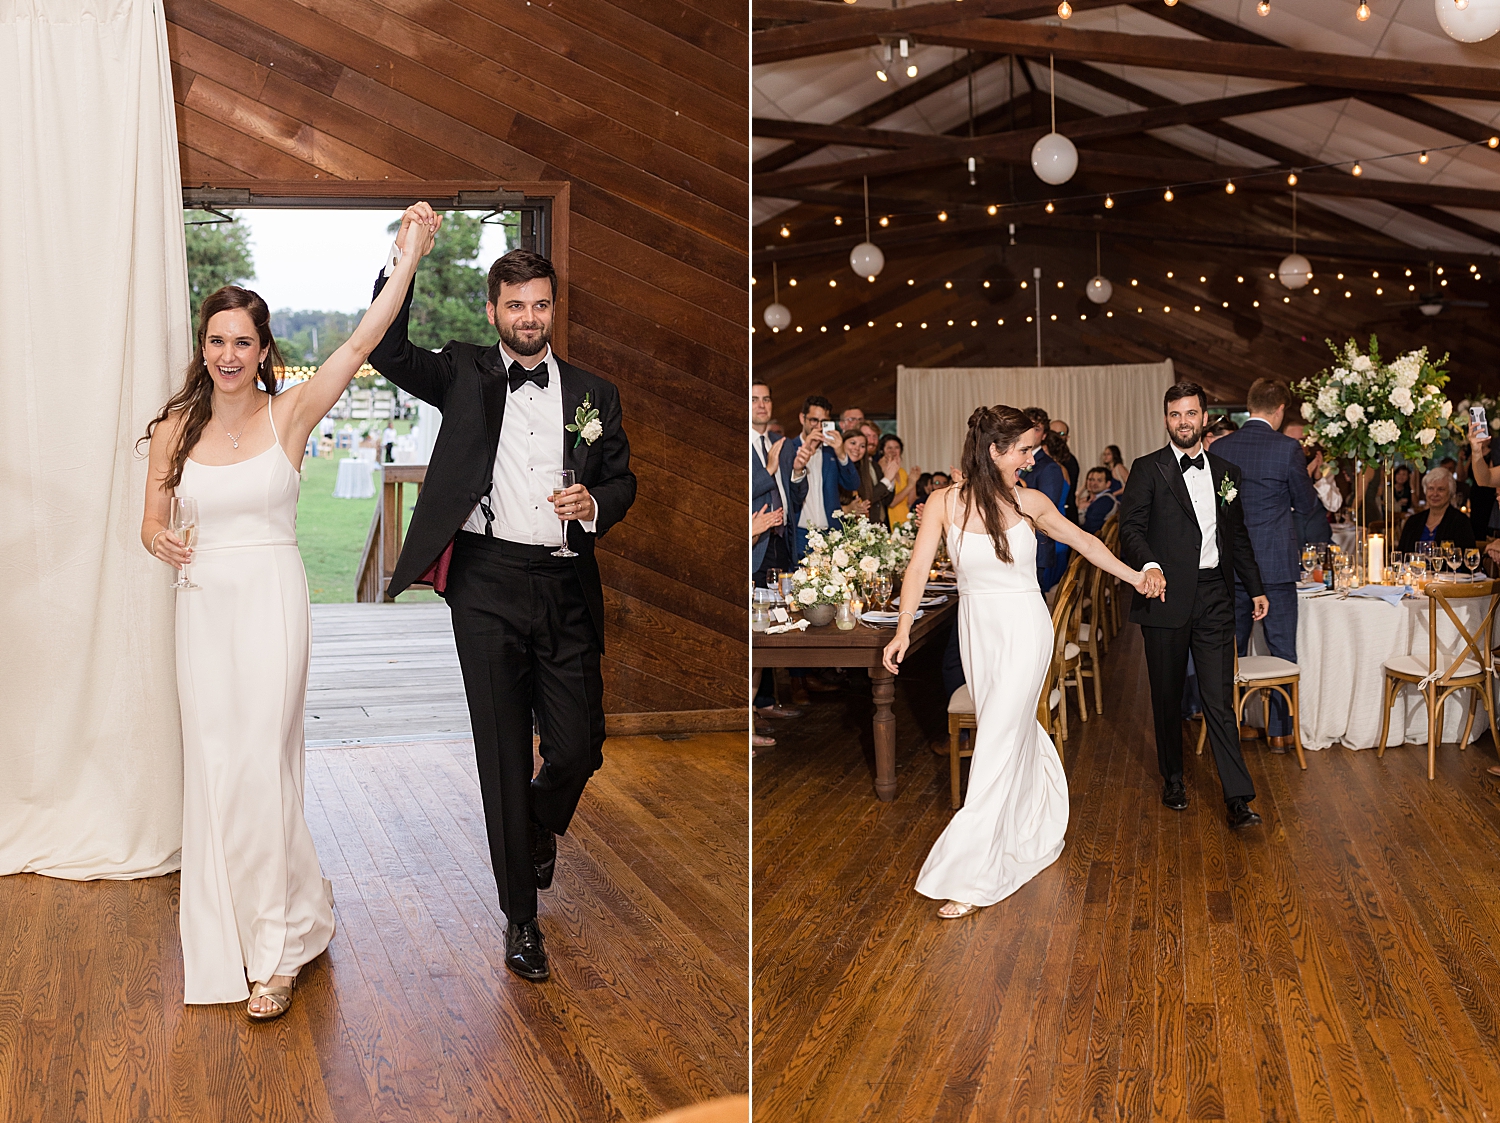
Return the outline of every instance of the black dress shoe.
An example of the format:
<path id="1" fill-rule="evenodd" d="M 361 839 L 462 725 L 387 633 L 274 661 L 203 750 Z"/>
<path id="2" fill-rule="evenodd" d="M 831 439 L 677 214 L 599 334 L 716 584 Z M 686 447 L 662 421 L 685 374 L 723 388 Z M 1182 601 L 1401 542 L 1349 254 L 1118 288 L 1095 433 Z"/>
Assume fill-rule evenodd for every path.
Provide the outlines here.
<path id="1" fill-rule="evenodd" d="M 1187 808 L 1188 802 L 1184 784 L 1181 779 L 1170 779 L 1165 782 L 1162 799 L 1162 803 L 1169 808 L 1175 810 L 1182 810 Z"/>
<path id="2" fill-rule="evenodd" d="M 1233 829 L 1238 829 L 1249 826 L 1261 824 L 1262 820 L 1260 816 L 1250 808 L 1247 800 L 1240 798 L 1235 798 L 1227 801 L 1227 823 Z"/>
<path id="3" fill-rule="evenodd" d="M 533 918 L 527 921 L 508 924 L 506 935 L 505 965 L 513 972 L 531 981 L 544 981 L 551 977 L 542 935 L 537 920 Z"/>
<path id="4" fill-rule="evenodd" d="M 553 832 L 533 818 L 531 825 L 532 859 L 535 871 L 536 885 L 539 890 L 548 889 L 552 883 L 555 869 L 556 855 L 556 839 Z"/>

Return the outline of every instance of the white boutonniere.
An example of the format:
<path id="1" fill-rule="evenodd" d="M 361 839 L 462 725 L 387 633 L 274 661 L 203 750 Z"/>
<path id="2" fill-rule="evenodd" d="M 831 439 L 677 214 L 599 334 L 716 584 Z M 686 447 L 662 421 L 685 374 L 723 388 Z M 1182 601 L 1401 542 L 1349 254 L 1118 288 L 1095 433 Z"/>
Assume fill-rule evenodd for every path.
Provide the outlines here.
<path id="1" fill-rule="evenodd" d="M 574 422 L 565 426 L 566 431 L 573 432 L 578 435 L 573 447 L 575 448 L 584 443 L 591 445 L 602 435 L 602 423 L 599 418 L 599 409 L 591 407 L 591 396 L 587 392 L 582 403 L 576 410 Z"/>
<path id="2" fill-rule="evenodd" d="M 1218 495 L 1222 502 L 1226 505 L 1233 502 L 1237 496 L 1238 491 L 1231 478 L 1226 474 L 1221 481 L 1218 491 Z"/>

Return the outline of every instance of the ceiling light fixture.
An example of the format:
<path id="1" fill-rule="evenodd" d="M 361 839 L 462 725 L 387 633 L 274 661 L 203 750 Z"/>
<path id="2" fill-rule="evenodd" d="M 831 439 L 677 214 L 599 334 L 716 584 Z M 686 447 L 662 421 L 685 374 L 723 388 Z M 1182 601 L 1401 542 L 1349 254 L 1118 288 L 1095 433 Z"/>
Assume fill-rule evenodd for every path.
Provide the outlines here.
<path id="1" fill-rule="evenodd" d="M 1430 158 L 1428 152 L 1424 151 L 1419 154 L 1419 163 L 1424 165 L 1428 163 Z"/>
<path id="2" fill-rule="evenodd" d="M 1287 184 L 1290 186 L 1295 186 L 1298 182 L 1298 177 L 1295 171 L 1293 171 L 1288 173 L 1287 178 Z"/>
<path id="3" fill-rule="evenodd" d="M 1235 184 L 1231 181 L 1226 182 L 1225 190 L 1226 194 L 1234 194 L 1236 189 Z"/>
<path id="4" fill-rule="evenodd" d="M 1361 165 L 1359 162 L 1355 162 L 1352 166 L 1351 170 L 1351 174 L 1357 177 L 1362 175 L 1363 170 Z"/>
<path id="5" fill-rule="evenodd" d="M 1058 6 L 1057 11 L 1059 18 L 1065 20 L 1071 17 L 1073 10 L 1067 0 L 1061 0 Z"/>
<path id="6" fill-rule="evenodd" d="M 1051 131 L 1036 141 L 1031 151 L 1030 159 L 1035 174 L 1046 183 L 1056 185 L 1066 182 L 1077 172 L 1078 154 L 1074 142 L 1056 132 L 1055 96 L 1055 72 L 1053 62 L 1049 55 L 1049 94 L 1051 109 Z"/>
<path id="7" fill-rule="evenodd" d="M 786 238 L 790 237 L 790 229 L 784 224 L 779 231 L 781 237 Z"/>
<path id="8" fill-rule="evenodd" d="M 858 275 L 863 276 L 872 282 L 883 269 L 885 262 L 883 253 L 871 240 L 868 201 L 868 176 L 863 178 L 864 202 L 865 240 L 850 251 L 850 266 Z"/>
<path id="9" fill-rule="evenodd" d="M 1163 197 L 1164 201 L 1169 202 L 1173 201 L 1174 197 L 1174 194 L 1170 187 L 1165 190 Z"/>
<path id="10" fill-rule="evenodd" d="M 786 328 L 791 323 L 791 314 L 788 308 L 779 302 L 779 281 L 776 262 L 773 262 L 773 303 L 766 308 L 763 313 L 764 321 L 774 334 Z"/>
<path id="11" fill-rule="evenodd" d="M 1371 15 L 1371 10 L 1368 3 L 1362 0 L 1356 11 L 1356 18 L 1361 22 L 1367 21 Z"/>
<path id="12" fill-rule="evenodd" d="M 1263 18 L 1269 15 L 1271 8 L 1270 0 L 1260 0 L 1257 4 L 1257 14 Z"/>

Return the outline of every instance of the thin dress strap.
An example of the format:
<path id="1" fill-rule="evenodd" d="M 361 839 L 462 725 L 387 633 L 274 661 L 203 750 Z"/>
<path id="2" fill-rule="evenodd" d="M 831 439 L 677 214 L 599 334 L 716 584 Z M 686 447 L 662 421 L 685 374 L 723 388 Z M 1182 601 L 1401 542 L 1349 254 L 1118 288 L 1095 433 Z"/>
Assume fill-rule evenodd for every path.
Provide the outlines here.
<path id="1" fill-rule="evenodd" d="M 279 446 L 279 435 L 275 427 L 273 406 L 274 402 L 274 394 L 268 399 L 268 414 L 273 432 L 274 443 Z"/>

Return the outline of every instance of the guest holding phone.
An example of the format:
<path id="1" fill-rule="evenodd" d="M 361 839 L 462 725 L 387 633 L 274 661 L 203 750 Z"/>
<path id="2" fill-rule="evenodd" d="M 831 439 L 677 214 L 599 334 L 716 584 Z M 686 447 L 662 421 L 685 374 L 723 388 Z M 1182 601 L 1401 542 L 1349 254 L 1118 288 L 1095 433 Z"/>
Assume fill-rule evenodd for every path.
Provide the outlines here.
<path id="1" fill-rule="evenodd" d="M 860 482 L 856 467 L 848 458 L 837 422 L 831 419 L 832 405 L 826 397 L 813 395 L 807 398 L 799 418 L 802 430 L 783 453 L 791 457 L 791 523 L 795 528 L 793 560 L 799 562 L 806 553 L 808 531 L 830 529 L 841 516 L 839 489 L 858 491 Z"/>

